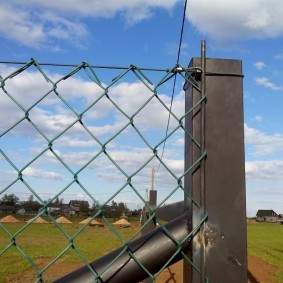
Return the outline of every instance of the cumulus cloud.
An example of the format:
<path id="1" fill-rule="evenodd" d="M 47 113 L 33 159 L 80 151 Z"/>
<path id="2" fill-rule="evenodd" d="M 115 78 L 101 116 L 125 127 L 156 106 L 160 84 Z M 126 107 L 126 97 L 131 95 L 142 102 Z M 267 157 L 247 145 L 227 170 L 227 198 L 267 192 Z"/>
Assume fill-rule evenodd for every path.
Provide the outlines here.
<path id="1" fill-rule="evenodd" d="M 114 184 L 118 187 L 126 183 L 129 176 L 133 175 L 132 180 L 133 184 L 140 189 L 143 188 L 143 189 L 151 183 L 151 174 L 152 168 L 157 169 L 159 166 L 159 161 L 151 150 L 145 147 L 133 147 L 125 149 L 122 144 L 117 147 L 106 147 L 106 154 L 98 149 L 97 151 L 71 151 L 61 152 L 57 150 L 56 153 L 73 171 L 80 171 L 78 176 L 80 180 L 85 178 L 85 176 L 95 176 L 101 182 L 105 184 Z M 169 170 L 178 177 L 183 174 L 184 168 L 183 154 L 179 156 L 177 151 L 168 147 L 164 153 L 163 160 Z M 156 178 L 155 180 L 156 186 L 164 188 L 176 187 L 177 181 L 166 168 L 161 165 L 159 169 L 156 173 Z M 46 162 L 49 164 L 53 163 L 54 165 L 58 162 L 51 152 L 46 153 Z M 158 151 L 159 158 L 161 155 L 161 148 Z M 79 169 L 84 167 L 83 172 Z"/>
<path id="2" fill-rule="evenodd" d="M 72 43 L 76 42 L 88 35 L 86 28 L 83 24 L 78 21 L 75 23 L 68 19 L 52 13 L 43 12 L 32 9 L 27 9 L 23 7 L 22 2 L 18 5 L 13 1 L 5 3 L 1 2 L 0 7 L 0 36 L 7 38 L 20 44 L 34 48 L 47 48 L 56 51 L 61 50 L 56 44 L 56 39 L 70 40 Z"/>
<path id="3" fill-rule="evenodd" d="M 78 139 L 78 137 L 74 137 L 72 138 L 69 136 L 63 136 L 63 137 L 59 139 L 59 144 L 65 147 L 69 147 L 80 148 L 85 147 L 90 148 L 88 147 L 93 147 L 97 146 L 97 143 L 95 141 L 95 140 L 89 138 L 87 139 Z"/>
<path id="4" fill-rule="evenodd" d="M 82 5 L 80 0 L 74 0 L 70 1 L 64 0 L 60 1 L 28 0 L 23 1 L 17 0 L 13 0 L 0 4 L 0 35 L 16 42 L 20 44 L 34 48 L 48 48 L 58 52 L 62 49 L 56 40 L 61 39 L 77 44 L 90 34 L 86 26 L 83 21 L 90 18 L 112 18 L 118 15 L 124 18 L 126 25 L 132 25 L 153 17 L 156 9 L 162 9 L 170 12 L 182 0 L 125 0 L 107 1 L 95 0 L 86 2 Z M 281 0 L 272 0 L 268 1 L 262 0 L 233 0 L 229 1 L 221 0 L 217 0 L 213 1 L 207 0 L 200 1 L 196 0 L 191 0 L 188 5 L 187 16 L 192 25 L 203 34 L 209 35 L 213 38 L 223 40 L 232 39 L 257 39 L 279 37 L 283 32 L 283 22 L 281 16 L 283 12 L 283 5 Z M 9 21 L 9 25 L 5 24 Z"/>
<path id="5" fill-rule="evenodd" d="M 278 91 L 282 90 L 282 87 L 275 84 L 270 81 L 269 78 L 265 77 L 259 77 L 255 79 L 257 85 L 265 87 L 273 90 Z"/>
<path id="6" fill-rule="evenodd" d="M 56 153 L 61 159 L 71 166 L 75 166 L 82 167 L 95 156 L 97 156 L 95 161 L 88 165 L 89 170 L 94 168 L 99 170 L 99 176 L 106 180 L 110 180 L 109 177 L 114 173 L 112 172 L 117 171 L 116 165 L 111 161 L 111 159 L 115 161 L 127 174 L 131 174 L 137 170 L 149 161 L 154 155 L 152 151 L 145 147 L 141 148 L 133 147 L 126 150 L 121 147 L 115 148 L 107 147 L 106 149 L 107 155 L 102 153 L 98 155 L 99 151 L 80 151 L 79 154 L 75 151 L 72 152 L 70 151 L 64 153 L 57 150 Z M 164 163 L 177 175 L 182 174 L 184 165 L 183 159 L 176 159 L 176 151 L 171 149 L 167 149 L 165 155 L 163 159 Z M 153 158 L 152 165 L 156 168 L 159 163 L 158 159 Z M 50 159 L 54 159 L 54 157 L 49 151 L 46 156 Z M 161 155 L 161 150 L 157 153 L 159 153 L 159 158 Z M 110 156 L 110 159 L 107 157 Z M 152 168 L 148 167 L 147 169 Z"/>
<path id="7" fill-rule="evenodd" d="M 15 9 L 9 5 L 2 2 L 0 6 L 0 31 L 3 36 L 15 41 L 23 45 L 31 46 L 36 47 L 45 41 L 46 37 L 44 33 L 42 25 L 40 23 L 36 24 L 29 16 L 29 13 L 23 10 Z"/>
<path id="8" fill-rule="evenodd" d="M 65 75 L 61 74 L 46 72 L 49 78 L 54 82 L 59 81 L 56 85 L 56 91 L 64 101 L 68 103 L 68 106 L 53 92 L 53 84 L 45 80 L 40 72 L 28 69 L 16 76 L 5 81 L 5 89 L 13 98 L 17 100 L 18 105 L 4 93 L 0 97 L 1 104 L 0 107 L 2 112 L 11 118 L 0 120 L 0 128 L 2 132 L 25 117 L 26 110 L 29 109 L 29 117 L 37 126 L 40 130 L 46 134 L 49 139 L 53 138 L 61 132 L 67 130 L 66 135 L 77 135 L 74 139 L 78 145 L 80 140 L 78 136 L 87 131 L 79 124 L 77 114 L 84 112 L 82 121 L 90 131 L 98 138 L 104 136 L 109 138 L 129 123 L 129 117 L 133 117 L 133 121 L 135 126 L 144 131 L 155 130 L 165 131 L 169 113 L 166 107 L 169 108 L 171 99 L 170 95 L 159 93 L 159 100 L 153 94 L 141 81 L 136 81 L 131 83 L 123 81 L 108 89 L 108 94 L 112 101 L 126 113 L 128 117 L 121 113 L 115 105 L 104 95 L 103 97 L 104 89 L 92 82 L 85 80 L 78 76 L 74 76 L 70 77 L 66 80 L 59 80 Z M 181 92 L 176 94 L 174 101 L 172 110 L 177 117 L 181 117 L 184 113 L 184 94 Z M 14 133 L 30 136 L 37 132 L 26 119 L 14 129 Z M 16 70 L 1 66 L 0 72 L 4 77 Z M 178 123 L 175 118 L 171 117 L 170 129 L 176 127 Z M 75 143 L 68 142 L 65 144 L 73 147 Z M 165 105 L 160 104 L 160 99 Z M 69 109 L 70 105 L 73 110 Z M 12 117 L 9 113 L 13 113 Z"/>
<path id="9" fill-rule="evenodd" d="M 83 6 L 80 0 L 74 0 L 70 1 L 66 0 L 58 1 L 30 0 L 26 0 L 25 5 L 29 7 L 35 7 L 43 9 L 50 9 L 55 10 L 59 12 L 63 12 L 67 14 L 78 15 L 81 17 L 100 17 L 109 18 L 114 16 L 118 14 L 122 14 L 126 19 L 128 21 L 139 21 L 147 18 L 152 15 L 152 10 L 156 8 L 160 8 L 168 10 L 172 9 L 180 0 L 132 0 L 130 1 L 126 0 L 104 1 L 98 0 L 86 1 Z M 18 3 L 23 3 L 19 0 L 12 0 L 9 2 Z"/>
<path id="10" fill-rule="evenodd" d="M 151 173 L 153 168 L 157 169 L 159 166 L 159 162 L 155 157 L 149 164 L 145 164 L 153 157 L 153 153 L 146 148 L 133 148 L 130 150 L 116 150 L 109 153 L 111 157 L 126 172 L 130 175 L 136 173 L 133 178 L 133 183 L 139 186 L 145 186 L 150 184 Z M 114 164 L 110 164 L 108 160 L 104 164 L 99 161 L 99 170 L 98 177 L 106 182 L 110 180 L 114 181 L 126 181 L 126 177 L 121 174 L 112 174 L 117 170 Z M 184 162 L 182 158 L 178 159 L 174 158 L 175 152 L 170 149 L 166 149 L 166 157 L 163 158 L 163 161 L 172 173 L 179 177 L 184 171 Z M 162 188 L 175 187 L 177 183 L 176 179 L 161 165 L 158 171 L 155 175 L 155 182 L 156 186 Z M 159 152 L 159 158 L 161 155 L 161 149 Z M 142 168 L 140 172 L 139 170 Z M 116 178 L 115 180 L 112 178 Z"/>
<path id="11" fill-rule="evenodd" d="M 148 128 L 157 129 L 165 128 L 167 123 L 169 112 L 160 102 L 156 97 L 152 97 L 153 93 L 147 89 L 141 81 L 133 83 L 122 83 L 112 88 L 110 92 L 112 96 L 123 109 L 130 116 L 135 113 L 143 106 L 146 106 L 141 111 L 135 118 L 136 123 L 144 128 Z M 184 96 L 182 92 L 175 96 L 172 110 L 177 117 L 179 117 L 184 114 Z M 159 93 L 158 95 L 160 100 L 169 108 L 170 106 L 171 97 L 167 94 Z M 177 121 L 172 118 L 171 121 L 171 127 L 176 126 Z M 148 104 L 144 105 L 151 96 L 152 98 Z"/>
<path id="12" fill-rule="evenodd" d="M 93 175 L 102 182 L 125 182 L 127 178 L 116 167 L 111 158 L 129 175 L 137 171 L 134 181 L 137 186 L 144 186 L 150 182 L 151 169 L 158 167 L 158 161 L 139 134 L 141 133 L 148 143 L 154 146 L 164 139 L 169 112 L 166 108 L 170 107 L 172 88 L 168 88 L 169 94 L 165 93 L 166 87 L 161 88 L 158 98 L 139 80 L 127 82 L 126 78 L 110 87 L 107 94 L 114 104 L 105 96 L 99 99 L 105 90 L 93 83 L 86 80 L 78 74 L 58 83 L 56 90 L 64 100 L 68 103 L 68 107 L 52 92 L 41 100 L 42 97 L 52 89 L 53 85 L 45 81 L 39 72 L 28 69 L 5 82 L 5 88 L 21 104 L 21 108 L 4 93 L 0 97 L 0 111 L 7 111 L 5 115 L 11 119 L 1 119 L 0 124 L 2 132 L 25 116 L 25 110 L 33 106 L 29 111 L 29 118 L 44 135 L 51 139 L 57 137 L 52 143 L 53 151 L 75 172 L 86 166 L 82 173 L 83 176 L 92 170 L 94 171 Z M 47 147 L 48 143 L 47 139 L 37 138 L 41 135 L 27 119 L 20 123 L 8 134 L 10 138 L 20 138 L 23 144 L 27 147 L 31 156 L 37 154 Z M 181 139 L 182 131 L 176 131 L 168 140 L 163 160 L 168 168 L 178 176 L 183 173 L 183 143 Z M 162 187 L 176 186 L 176 180 L 162 165 L 157 174 L 157 184 Z M 23 173 L 29 176 L 41 178 L 60 179 L 60 175 L 53 169 L 49 172 L 29 167 Z M 178 117 L 184 116 L 184 94 L 182 90 L 180 93 L 176 93 L 173 105 L 173 113 Z M 64 168 L 50 150 L 40 157 L 41 164 L 45 163 L 64 172 Z M 57 73 L 47 73 L 54 82 L 59 80 L 65 75 Z M 82 121 L 89 132 L 77 121 L 78 117 L 74 112 L 80 113 L 86 109 L 88 109 L 82 117 Z M 170 131 L 179 125 L 175 118 L 171 117 Z M 107 141 L 106 150 L 109 155 L 110 159 L 103 153 L 100 146 Z M 6 75 L 15 70 L 8 70 L 3 69 L 1 73 Z M 157 149 L 160 158 L 163 143 Z M 128 117 L 121 113 L 116 106 L 120 107 Z M 140 131 L 138 134 L 133 125 Z M 118 132 L 129 124 L 122 132 Z M 131 125 L 129 117 L 133 118 Z M 101 144 L 94 139 L 100 140 Z M 70 110 L 70 105 L 74 111 Z"/>
<path id="13" fill-rule="evenodd" d="M 254 128 L 249 127 L 246 123 L 244 126 L 245 132 L 245 144 L 253 146 L 254 154 L 256 156 L 264 156 L 273 153 L 278 152 L 282 152 L 283 150 L 283 136 L 279 134 L 268 135 Z"/>
<path id="14" fill-rule="evenodd" d="M 29 176 L 39 178 L 50 179 L 61 180 L 63 179 L 62 175 L 55 172 L 49 171 L 47 171 L 31 167 L 27 167 L 23 172 L 23 174 Z"/>
<path id="15" fill-rule="evenodd" d="M 80 113 L 83 111 L 103 94 L 104 90 L 92 82 L 86 81 L 79 77 L 71 77 L 66 80 L 60 81 L 56 86 L 56 91 L 60 94 L 61 98 L 71 106 L 73 111 L 53 92 L 53 86 L 51 82 L 46 82 L 41 73 L 31 68 L 19 74 L 13 78 L 6 80 L 4 89 L 11 97 L 17 101 L 17 105 L 4 91 L 0 90 L 1 94 L 0 99 L 1 103 L 0 107 L 3 115 L 11 117 L 8 119 L 1 119 L 0 124 L 1 132 L 13 125 L 25 117 L 25 111 L 29 108 L 29 117 L 50 139 L 58 134 L 76 121 L 79 117 L 73 112 Z M 96 107 L 91 108 L 84 117 L 87 119 L 98 119 L 107 117 L 111 109 L 111 103 L 104 100 L 99 101 Z M 32 126 L 26 120 L 14 129 L 15 133 L 23 134 L 27 135 L 32 134 L 31 130 Z M 4 78 L 15 71 L 16 69 L 1 65 L 0 69 L 0 73 Z M 56 73 L 49 73 L 47 70 L 46 75 L 54 82 L 59 80 L 65 75 Z M 78 123 L 71 127 L 71 132 L 79 134 L 83 131 L 82 127 Z M 100 127 L 95 128 L 97 134 L 100 135 L 110 130 L 107 124 L 104 129 Z"/>
<path id="16" fill-rule="evenodd" d="M 83 46 L 79 43 L 90 34 L 82 20 L 86 18 L 111 18 L 117 15 L 122 15 L 128 25 L 131 25 L 151 17 L 156 8 L 171 10 L 179 0 L 133 0 L 129 1 L 125 0 L 107 1 L 95 0 L 82 3 L 78 0 L 66 1 L 68 0 L 58 1 L 40 1 L 28 0 L 26 1 L 12 0 L 5 3 L 0 2 L 0 36 L 4 37 L 23 45 L 34 48 L 47 48 L 54 51 L 60 51 L 62 50 L 57 40 L 59 39 L 70 42 L 81 47 Z"/>
<path id="17" fill-rule="evenodd" d="M 264 69 L 265 65 L 266 66 L 264 62 L 259 61 L 257 62 L 253 65 L 257 68 L 256 69 L 260 71 Z"/>
<path id="18" fill-rule="evenodd" d="M 190 0 L 187 15 L 191 23 L 202 33 L 209 35 L 218 40 L 230 39 L 234 40 L 245 39 L 256 39 L 271 38 L 281 36 L 283 33 L 283 23 L 282 18 L 283 8 L 283 4 L 281 0 L 272 0 L 268 1 L 262 0 L 251 0 L 247 1 L 243 0 L 233 0 L 229 1 L 223 0 L 217 0 L 213 1 L 207 0 L 200 1 L 196 0 Z"/>
<path id="19" fill-rule="evenodd" d="M 48 171 L 36 168 L 29 166 L 29 167 L 23 170 L 23 177 L 27 176 L 32 177 L 44 179 L 62 180 L 63 178 L 64 177 L 60 174 L 52 171 Z M 16 171 L 8 170 L 0 170 L 1 173 L 4 174 L 16 174 Z"/>

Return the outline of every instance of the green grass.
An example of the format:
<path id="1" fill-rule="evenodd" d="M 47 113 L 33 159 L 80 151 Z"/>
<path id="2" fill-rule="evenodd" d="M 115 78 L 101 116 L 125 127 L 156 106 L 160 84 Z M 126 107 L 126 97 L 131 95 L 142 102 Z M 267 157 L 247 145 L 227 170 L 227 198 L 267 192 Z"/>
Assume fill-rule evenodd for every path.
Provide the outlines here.
<path id="1" fill-rule="evenodd" d="M 16 237 L 17 245 L 41 268 L 43 268 L 67 247 L 69 243 L 68 238 L 52 224 L 32 224 L 25 230 Z M 266 262 L 278 268 L 276 276 L 278 282 L 283 282 L 283 225 L 267 223 L 257 223 L 255 224 L 248 224 L 248 254 L 259 257 Z M 76 248 L 88 261 L 92 261 L 115 249 L 123 244 L 119 238 L 107 227 L 103 228 L 93 227 L 88 227 L 74 239 L 74 244 Z M 32 269 L 29 263 L 23 255 L 13 246 L 0 256 L 0 282 L 3 282 L 15 274 L 19 274 Z M 59 261 L 69 264 L 77 263 L 82 265 L 84 264 L 80 257 L 71 249 L 62 256 Z M 8 234 L 0 227 L 0 254 L 9 244 L 11 240 Z M 122 237 L 126 240 L 130 238 L 138 228 L 139 223 L 137 221 L 136 225 L 126 229 L 118 229 Z M 64 226 L 65 232 L 70 236 L 75 235 L 80 227 L 77 223 Z M 5 224 L 5 226 L 12 234 L 19 230 L 24 225 L 23 222 L 14 224 Z"/>
<path id="2" fill-rule="evenodd" d="M 35 264 L 42 268 L 68 247 L 69 241 L 65 235 L 52 224 L 32 224 L 16 237 L 16 242 L 23 252 L 30 257 Z M 93 227 L 87 227 L 75 238 L 73 242 L 76 249 L 88 261 L 92 261 L 113 250 L 123 245 L 122 241 L 106 226 L 105 228 Z M 11 246 L 0 258 L 0 282 L 4 282 L 10 278 L 13 274 L 17 274 L 31 269 L 31 266 L 27 260 L 15 246 Z M 70 249 L 59 259 L 65 263 L 77 263 L 84 265 L 82 260 L 73 249 Z M 0 253 L 8 246 L 11 240 L 8 234 L 0 227 Z M 138 228 L 138 223 L 130 228 L 118 229 L 120 235 L 126 240 L 132 236 Z M 63 226 L 66 233 L 71 237 L 77 234 L 78 229 L 82 226 L 76 224 Z M 24 223 L 9 223 L 4 226 L 13 234 L 21 228 Z M 40 262 L 45 264 L 40 266 Z"/>
<path id="3" fill-rule="evenodd" d="M 248 234 L 248 254 L 256 256 L 268 263 L 278 268 L 276 276 L 278 282 L 283 282 L 283 225 L 275 223 L 255 223 L 253 224 L 248 224 L 247 228 Z"/>

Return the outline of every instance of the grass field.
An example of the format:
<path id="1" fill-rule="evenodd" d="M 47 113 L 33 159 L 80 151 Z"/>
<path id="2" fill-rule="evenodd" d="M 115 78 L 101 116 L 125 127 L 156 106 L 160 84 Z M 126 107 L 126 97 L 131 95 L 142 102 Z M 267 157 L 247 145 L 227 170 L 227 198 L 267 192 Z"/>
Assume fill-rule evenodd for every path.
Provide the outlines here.
<path id="1" fill-rule="evenodd" d="M 61 232 L 52 224 L 32 224 L 17 237 L 16 241 L 19 246 L 35 263 L 40 269 L 44 268 L 59 254 L 68 246 L 69 242 L 66 236 Z M 257 223 L 253 224 L 248 224 L 248 254 L 257 257 L 278 268 L 276 276 L 277 283 L 283 283 L 283 225 L 267 223 Z M 88 227 L 74 239 L 74 244 L 89 262 L 97 258 L 121 246 L 123 242 L 108 228 Z M 15 247 L 12 247 L 0 257 L 0 282 L 34 282 L 37 275 L 26 259 Z M 59 277 L 84 264 L 81 258 L 71 249 L 59 259 L 56 263 L 51 265 L 44 273 L 44 279 L 48 282 L 55 279 L 55 275 Z M 118 229 L 122 237 L 126 240 L 132 236 L 138 228 L 139 222 L 134 222 L 131 228 Z M 10 238 L 4 230 L 0 228 L 0 252 L 10 243 Z M 71 236 L 75 235 L 80 224 L 64 225 L 66 233 Z M 4 224 L 11 233 L 17 232 L 24 223 Z M 22 276 L 26 276 L 24 280 Z"/>
<path id="2" fill-rule="evenodd" d="M 248 254 L 255 256 L 274 266 L 278 268 L 276 275 L 277 283 L 283 283 L 283 226 L 275 223 L 253 223 L 247 225 L 248 237 Z"/>
<path id="3" fill-rule="evenodd" d="M 42 269 L 67 247 L 69 243 L 69 239 L 52 224 L 32 224 L 18 236 L 16 238 L 17 245 Z M 74 245 L 79 251 L 88 261 L 92 261 L 97 258 L 119 247 L 124 243 L 107 227 L 103 228 L 95 227 L 86 227 L 86 229 L 75 238 Z M 16 247 L 10 247 L 0 258 L 0 282 L 9 282 L 15 273 L 19 274 L 30 270 L 31 274 L 29 276 L 36 278 L 37 275 L 27 260 L 19 251 Z M 71 248 L 58 262 L 73 266 L 81 266 L 85 264 L 80 257 Z M 126 240 L 130 238 L 138 228 L 139 222 L 129 228 L 118 228 L 119 234 Z M 0 228 L 0 252 L 12 241 L 4 230 Z M 81 225 L 77 224 L 63 225 L 67 234 L 71 236 L 75 235 Z M 18 231 L 24 223 L 6 223 L 5 226 L 11 233 Z M 48 274 L 59 274 L 63 275 L 64 273 L 58 271 L 55 263 L 48 270 Z M 60 268 L 63 268 L 61 263 Z"/>

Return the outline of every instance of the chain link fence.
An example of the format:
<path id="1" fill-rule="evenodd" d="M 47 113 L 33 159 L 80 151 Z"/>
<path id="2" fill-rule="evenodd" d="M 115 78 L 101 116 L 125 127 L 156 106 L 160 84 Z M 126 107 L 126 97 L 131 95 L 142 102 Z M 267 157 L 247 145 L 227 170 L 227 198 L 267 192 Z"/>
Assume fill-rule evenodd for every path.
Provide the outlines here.
<path id="1" fill-rule="evenodd" d="M 111 262 L 110 267 L 125 251 L 155 283 L 161 273 L 178 255 L 199 272 L 199 268 L 191 260 L 184 248 L 184 243 L 192 239 L 205 220 L 206 215 L 183 240 L 175 238 L 162 220 L 157 218 L 157 224 L 175 245 L 175 251 L 166 264 L 153 274 L 147 268 L 136 256 L 130 245 L 133 240 L 138 238 L 145 225 L 155 218 L 156 211 L 166 204 L 189 198 L 196 210 L 201 208 L 184 187 L 184 177 L 196 169 L 205 157 L 205 150 L 189 169 L 184 170 L 184 138 L 186 134 L 199 149 L 202 145 L 185 126 L 184 119 L 197 107 L 203 103 L 206 97 L 202 97 L 189 111 L 185 112 L 185 95 L 180 86 L 188 83 L 201 92 L 200 87 L 194 76 L 201 69 L 189 68 L 178 65 L 162 70 L 140 68 L 132 65 L 126 68 L 92 66 L 85 62 L 77 66 L 56 66 L 40 64 L 34 59 L 18 68 L 11 64 L 1 64 L 1 86 L 0 97 L 2 114 L 0 124 L 0 149 L 1 177 L 0 198 L 13 194 L 22 199 L 36 200 L 41 206 L 40 210 L 28 217 L 30 221 L 13 224 L 0 222 L 0 243 L 1 269 L 10 264 L 11 255 L 24 265 L 23 270 L 32 269 L 34 282 L 49 282 L 48 270 L 60 262 L 67 262 L 70 252 L 93 273 L 93 282 L 102 282 L 104 270 L 98 272 L 88 263 L 99 256 L 94 247 L 102 245 L 96 236 L 88 240 L 89 250 L 95 250 L 90 254 L 79 245 L 81 235 L 90 233 L 88 229 L 94 219 L 99 218 L 107 230 L 111 231 L 113 238 L 104 238 L 109 252 L 113 250 L 112 241 L 123 247 L 121 252 Z M 145 205 L 150 211 L 150 217 L 146 223 L 128 231 L 116 227 L 105 211 L 112 202 L 122 202 L 128 205 L 128 210 L 137 210 Z M 88 221 L 84 225 L 67 227 L 58 221 L 50 208 L 61 199 L 62 206 L 78 199 L 86 201 L 90 204 Z M 53 243 L 51 235 L 38 234 L 38 230 L 46 228 L 34 224 L 42 218 L 49 222 L 49 229 L 57 229 L 61 241 L 58 247 Z M 151 207 L 147 201 L 146 190 L 150 185 L 152 168 L 155 168 L 155 188 L 158 192 L 158 202 L 156 207 Z M 33 245 L 27 246 L 25 237 L 31 232 Z M 177 81 L 175 98 L 171 97 L 173 81 Z M 42 254 L 46 254 L 47 249 L 47 261 L 41 262 Z"/>

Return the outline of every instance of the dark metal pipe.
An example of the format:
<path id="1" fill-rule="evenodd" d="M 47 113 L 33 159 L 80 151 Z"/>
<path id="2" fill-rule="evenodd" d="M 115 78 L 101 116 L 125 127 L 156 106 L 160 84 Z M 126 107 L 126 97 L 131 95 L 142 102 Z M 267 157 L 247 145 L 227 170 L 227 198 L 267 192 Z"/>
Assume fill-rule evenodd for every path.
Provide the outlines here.
<path id="1" fill-rule="evenodd" d="M 131 251 L 139 263 L 143 265 L 151 274 L 157 273 L 167 262 L 174 254 L 177 250 L 178 245 L 175 243 L 177 242 L 182 242 L 189 234 L 189 217 L 187 213 L 165 225 L 171 236 L 170 238 L 161 227 L 153 231 L 148 233 L 136 240 L 128 244 L 127 250 L 123 252 L 124 247 L 123 247 L 100 258 L 89 264 L 97 274 L 103 273 L 97 278 L 87 265 L 55 281 L 55 283 L 72 283 L 105 282 L 118 283 L 130 282 L 132 283 L 141 281 L 149 277 L 148 273 L 133 259 L 129 253 Z M 182 259 L 182 255 L 179 252 L 169 264 L 172 264 Z M 190 241 L 190 237 L 182 245 L 183 249 L 187 247 Z M 107 268 L 110 264 L 122 251 L 122 253 L 118 259 L 108 268 Z M 175 242 L 171 238 L 176 239 Z"/>

